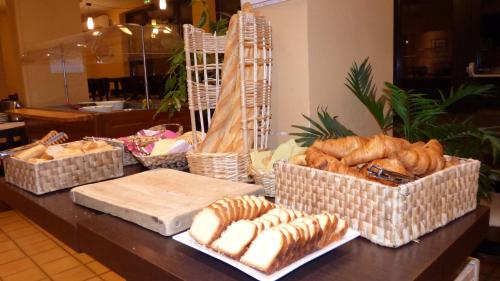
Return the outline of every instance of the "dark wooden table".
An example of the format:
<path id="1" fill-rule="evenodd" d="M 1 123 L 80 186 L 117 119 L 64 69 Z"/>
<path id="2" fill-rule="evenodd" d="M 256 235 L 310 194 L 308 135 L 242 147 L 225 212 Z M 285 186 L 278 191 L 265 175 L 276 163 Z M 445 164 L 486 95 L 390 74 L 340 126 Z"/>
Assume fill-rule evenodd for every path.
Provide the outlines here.
<path id="1" fill-rule="evenodd" d="M 129 280 L 250 280 L 251 278 L 230 266 L 175 241 L 120 219 L 93 211 L 76 205 L 71 202 L 68 191 L 55 192 L 44 196 L 36 196 L 7 184 L 1 178 L 0 183 L 0 199 L 23 213 L 58 238 L 78 251 L 84 251 Z M 396 250 L 375 245 L 361 237 L 305 265 L 286 276 L 284 280 L 452 280 L 467 256 L 471 254 L 484 237 L 488 227 L 489 209 L 485 207 L 478 207 L 478 209 L 438 230 L 421 238 L 419 243 L 411 243 Z M 130 174 L 140 171 L 139 167 L 128 167 L 125 174 Z"/>
<path id="2" fill-rule="evenodd" d="M 376 245 L 363 238 L 358 238 L 286 275 L 285 280 L 451 280 L 467 257 L 471 254 L 481 241 L 488 227 L 489 209 L 485 207 L 478 207 L 478 209 L 440 229 L 421 238 L 419 243 L 411 243 L 397 249 L 388 248 Z M 83 251 L 100 260 L 130 280 L 167 280 L 171 279 L 192 280 L 252 280 L 249 276 L 209 256 L 181 244 L 173 240 L 109 215 L 102 215 L 79 223 L 80 245 Z"/>

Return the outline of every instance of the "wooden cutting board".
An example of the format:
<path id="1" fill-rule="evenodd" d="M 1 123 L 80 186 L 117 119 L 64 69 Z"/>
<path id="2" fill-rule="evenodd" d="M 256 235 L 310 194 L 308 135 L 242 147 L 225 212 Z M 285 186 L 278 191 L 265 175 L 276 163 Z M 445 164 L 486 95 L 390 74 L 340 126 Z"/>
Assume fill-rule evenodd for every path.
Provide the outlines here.
<path id="1" fill-rule="evenodd" d="M 116 216 L 166 236 L 172 235 L 190 227 L 194 216 L 197 212 L 215 201 L 224 197 L 231 197 L 249 194 L 263 194 L 263 186 L 233 182 L 196 175 L 169 169 L 156 169 L 113 180 L 80 186 L 71 190 L 72 200 L 76 203 L 102 212 Z"/>

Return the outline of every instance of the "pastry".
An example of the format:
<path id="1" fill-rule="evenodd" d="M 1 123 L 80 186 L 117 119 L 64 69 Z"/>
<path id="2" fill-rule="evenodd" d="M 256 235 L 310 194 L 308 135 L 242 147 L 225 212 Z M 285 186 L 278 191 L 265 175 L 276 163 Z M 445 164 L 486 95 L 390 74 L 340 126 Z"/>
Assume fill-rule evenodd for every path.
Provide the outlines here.
<path id="1" fill-rule="evenodd" d="M 378 134 L 373 137 L 366 143 L 360 147 L 356 149 L 346 156 L 341 160 L 345 165 L 351 166 L 372 161 L 376 159 L 385 158 L 394 153 L 401 150 L 409 147 L 410 143 L 403 139 L 392 137 L 382 134 Z"/>
<path id="2" fill-rule="evenodd" d="M 359 136 L 349 136 L 341 138 L 324 140 L 324 141 L 320 140 L 316 140 L 312 146 L 325 153 L 340 159 L 344 157 L 349 154 L 356 149 L 364 145 L 368 142 L 368 138 L 363 137 Z"/>
<path id="3" fill-rule="evenodd" d="M 38 158 L 44 154 L 46 150 L 46 146 L 42 144 L 38 144 L 38 145 L 20 152 L 14 155 L 13 157 L 26 161 L 32 158 Z"/>

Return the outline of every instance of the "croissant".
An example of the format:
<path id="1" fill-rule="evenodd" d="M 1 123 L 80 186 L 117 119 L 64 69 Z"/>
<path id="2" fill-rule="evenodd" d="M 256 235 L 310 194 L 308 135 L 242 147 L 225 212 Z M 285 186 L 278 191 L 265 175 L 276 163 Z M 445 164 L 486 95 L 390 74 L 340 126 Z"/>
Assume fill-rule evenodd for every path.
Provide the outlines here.
<path id="1" fill-rule="evenodd" d="M 336 158 L 330 155 L 324 153 L 316 148 L 312 147 L 309 147 L 305 152 L 305 160 L 308 166 L 311 167 L 319 169 L 325 169 L 330 161 L 338 161 Z"/>
<path id="2" fill-rule="evenodd" d="M 436 139 L 432 139 L 423 146 L 426 148 L 431 149 L 436 151 L 436 152 L 442 156 L 444 154 L 444 150 L 442 145 Z"/>
<path id="3" fill-rule="evenodd" d="M 446 165 L 445 160 L 443 156 L 443 147 L 438 141 L 433 139 L 424 145 L 418 144 L 412 144 L 409 149 L 403 150 L 395 154 L 394 158 L 398 159 L 404 166 L 408 170 L 416 175 L 426 175 L 443 169 Z"/>
<path id="4" fill-rule="evenodd" d="M 382 134 L 378 134 L 373 137 L 364 145 L 356 149 L 342 159 L 343 163 L 349 166 L 365 163 L 375 160 L 375 159 L 386 158 L 390 155 L 396 152 L 409 147 L 410 143 L 403 139 L 388 136 Z"/>
<path id="5" fill-rule="evenodd" d="M 350 167 L 337 160 L 332 160 L 334 161 L 329 161 L 326 170 L 337 173 L 346 175 L 350 175 L 359 178 L 366 179 L 370 180 L 369 179 L 366 174 L 361 172 L 360 170 L 355 167 Z"/>
<path id="6" fill-rule="evenodd" d="M 347 155 L 356 149 L 366 144 L 369 139 L 364 137 L 358 136 L 349 136 L 341 138 L 335 139 L 330 139 L 322 141 L 320 140 L 315 141 L 312 146 L 327 154 L 331 155 L 339 159 Z"/>

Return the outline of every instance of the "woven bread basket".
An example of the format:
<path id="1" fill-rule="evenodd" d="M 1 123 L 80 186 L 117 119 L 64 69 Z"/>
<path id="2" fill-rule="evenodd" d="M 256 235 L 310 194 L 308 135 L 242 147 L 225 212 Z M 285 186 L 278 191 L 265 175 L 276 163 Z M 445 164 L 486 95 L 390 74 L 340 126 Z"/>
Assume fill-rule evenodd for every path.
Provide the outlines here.
<path id="1" fill-rule="evenodd" d="M 248 154 L 228 153 L 198 153 L 188 152 L 186 156 L 188 160 L 190 172 L 197 174 L 225 180 L 244 182 L 248 182 L 251 180 L 248 176 L 248 168 L 250 165 L 250 158 Z"/>
<path id="2" fill-rule="evenodd" d="M 174 153 L 172 154 L 159 155 L 155 156 L 141 155 L 132 154 L 137 160 L 137 161 L 149 169 L 163 168 L 167 168 L 179 170 L 186 170 L 188 166 L 186 157 L 186 153 Z M 165 124 L 157 125 L 148 129 L 148 130 L 157 131 L 165 130 L 172 126 L 176 127 L 176 131 L 178 135 L 183 135 L 183 126 L 179 124 L 175 123 Z"/>
<path id="3" fill-rule="evenodd" d="M 139 163 L 130 151 L 127 150 L 124 146 L 123 142 L 120 141 L 116 139 L 99 137 L 84 137 L 84 140 L 103 140 L 107 142 L 107 143 L 111 145 L 122 149 L 123 151 L 123 166 L 125 166 L 134 165 Z"/>
<path id="4" fill-rule="evenodd" d="M 454 220 L 475 209 L 477 203 L 476 198 L 480 165 L 480 161 L 469 159 L 461 159 L 460 164 L 432 174 L 409 183 L 394 187 L 353 177 L 296 165 L 280 161 L 275 165 L 276 181 L 276 203 L 291 208 L 311 213 L 317 213 L 324 211 L 335 213 L 347 217 L 352 228 L 359 231 L 361 235 L 374 243 L 389 247 L 399 247 Z"/>
<path id="5" fill-rule="evenodd" d="M 5 166 L 5 180 L 23 189 L 39 195 L 54 191 L 85 184 L 123 176 L 123 166 L 122 157 L 123 149 L 114 146 L 113 150 L 101 152 L 91 153 L 34 164 L 11 157 L 4 160 Z"/>
<path id="6" fill-rule="evenodd" d="M 275 175 L 274 170 L 269 170 L 257 169 L 252 166 L 251 166 L 250 170 L 250 174 L 251 174 L 256 184 L 261 185 L 264 187 L 264 192 L 265 196 L 270 197 L 275 197 L 276 193 L 276 186 L 275 188 L 276 179 Z"/>
<path id="7" fill-rule="evenodd" d="M 243 153 L 215 153 L 193 152 L 187 154 L 190 171 L 192 173 L 223 179 L 238 181 L 249 181 L 250 158 L 249 151 L 252 144 L 248 143 L 249 135 L 253 143 L 253 149 L 267 149 L 268 139 L 270 128 L 270 108 L 272 51 L 271 28 L 270 23 L 263 17 L 240 11 L 238 15 L 239 37 L 238 47 L 239 57 L 239 73 L 242 78 L 239 85 L 241 92 L 241 108 L 242 120 L 249 120 L 249 122 L 242 122 Z M 198 126 L 204 137 L 210 126 L 212 114 L 216 107 L 221 89 L 221 70 L 227 37 L 213 35 L 191 25 L 184 25 L 184 32 L 189 106 L 191 115 L 192 131 L 196 131 Z M 252 58 L 246 58 L 244 54 L 245 50 L 248 46 L 252 46 L 254 53 Z M 251 65 L 255 71 L 250 75 L 245 74 L 245 66 Z M 257 77 L 255 70 L 260 67 L 264 69 L 264 77 Z M 198 146 L 198 142 L 194 141 L 195 151 Z M 252 107 L 252 111 L 247 109 Z"/>

